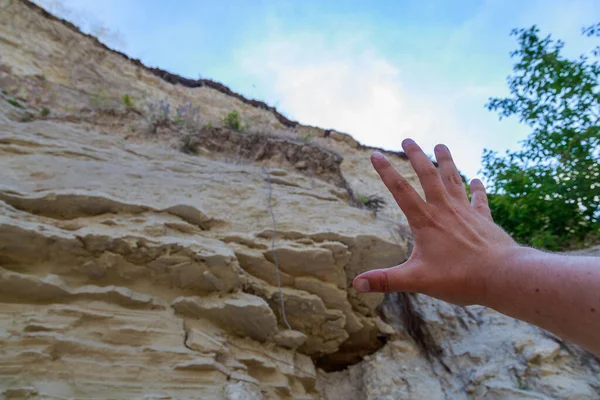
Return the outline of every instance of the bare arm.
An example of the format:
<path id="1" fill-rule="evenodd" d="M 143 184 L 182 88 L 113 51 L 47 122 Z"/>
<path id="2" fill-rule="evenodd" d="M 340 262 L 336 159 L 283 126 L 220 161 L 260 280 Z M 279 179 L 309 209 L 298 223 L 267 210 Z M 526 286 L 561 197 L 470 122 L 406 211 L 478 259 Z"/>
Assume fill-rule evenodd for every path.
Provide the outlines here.
<path id="1" fill-rule="evenodd" d="M 415 250 L 404 264 L 387 269 L 368 271 L 355 278 L 354 287 L 360 291 L 406 291 L 422 293 L 457 304 L 481 304 L 495 309 L 501 313 L 533 323 L 581 345 L 600 356 L 600 259 L 594 258 L 551 254 L 520 246 L 507 234 L 493 222 L 484 188 L 480 181 L 474 179 L 471 184 L 472 202 L 469 202 L 460 177 L 447 148 L 442 145 L 436 146 L 435 152 L 439 167 L 439 172 L 415 142 L 405 139 L 403 147 L 421 182 L 427 200 L 422 199 L 381 153 L 374 153 L 372 159 L 373 165 L 405 214 L 415 239 Z"/>
<path id="2" fill-rule="evenodd" d="M 498 271 L 490 279 L 488 296 L 484 304 L 504 314 L 532 323 L 585 347 L 595 354 L 600 355 L 600 258 L 558 255 L 545 253 L 534 249 L 522 248 L 498 267 Z"/>

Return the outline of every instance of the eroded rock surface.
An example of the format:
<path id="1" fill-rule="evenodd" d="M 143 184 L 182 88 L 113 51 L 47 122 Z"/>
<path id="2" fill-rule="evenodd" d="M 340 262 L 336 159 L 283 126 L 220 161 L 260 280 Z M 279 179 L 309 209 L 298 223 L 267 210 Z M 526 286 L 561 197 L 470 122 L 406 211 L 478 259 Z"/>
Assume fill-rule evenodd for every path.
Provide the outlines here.
<path id="1" fill-rule="evenodd" d="M 84 398 L 323 399 L 472 398 L 600 398 L 599 369 L 597 359 L 553 336 L 480 307 L 458 308 L 423 296 L 358 294 L 350 287 L 353 277 L 364 270 L 394 266 L 409 257 L 411 240 L 402 216 L 369 166 L 368 152 L 348 135 L 299 125 L 285 130 L 279 114 L 208 84 L 192 88 L 100 46 L 94 39 L 21 0 L 0 0 L 0 393 L 3 398 Z M 200 104 L 203 118 L 216 126 L 183 127 L 174 122 L 152 127 L 143 104 L 166 98 L 175 105 Z M 231 109 L 238 109 L 244 121 L 259 128 L 242 134 L 216 125 Z M 352 196 L 376 194 L 387 202 L 377 213 L 358 206 Z M 389 156 L 412 183 L 415 175 L 400 153 Z M 125 92 L 138 102 L 130 108 L 119 101 Z"/>
<path id="2" fill-rule="evenodd" d="M 318 387 L 323 399 L 505 399 L 595 399 L 600 397 L 600 364 L 596 357 L 538 328 L 502 315 L 492 310 L 478 306 L 463 307 L 455 306 L 421 295 L 409 295 L 389 294 L 382 303 L 381 312 L 395 332 L 384 347 L 359 363 L 339 372 L 319 372 Z"/>
<path id="3" fill-rule="evenodd" d="M 2 373 L 13 375 L 19 365 L 18 379 L 10 387 L 33 387 L 41 395 L 75 397 L 107 391 L 118 397 L 136 396 L 142 393 L 172 393 L 159 388 L 177 386 L 174 396 L 222 396 L 234 390 L 225 384 L 235 378 L 276 397 L 315 395 L 316 373 L 312 359 L 336 352 L 350 336 L 364 329 L 374 332 L 364 338 L 366 348 L 378 347 L 374 321 L 377 300 L 364 300 L 347 287 L 355 273 L 372 265 L 392 265 L 406 258 L 406 247 L 379 233 L 386 230 L 385 223 L 375 220 L 369 211 L 352 207 L 342 200 L 326 201 L 298 192 L 295 186 L 272 183 L 270 191 L 279 234 L 272 254 L 271 248 L 272 228 L 268 204 L 269 187 L 261 166 L 235 164 L 189 156 L 153 145 L 128 144 L 120 138 L 81 129 L 78 125 L 43 121 L 19 123 L 2 116 L 0 159 L 4 173 L 0 193 L 0 299 L 3 303 Z M 275 272 L 274 253 L 282 274 L 282 291 L 291 332 L 283 323 Z M 327 196 L 331 184 L 317 180 L 310 193 Z M 94 371 L 109 368 L 113 373 L 94 379 Z M 61 380 L 68 370 L 76 384 Z M 290 172 L 288 180 L 302 181 Z M 55 383 L 38 386 L 44 380 Z M 129 378 L 138 383 L 125 384 Z"/>

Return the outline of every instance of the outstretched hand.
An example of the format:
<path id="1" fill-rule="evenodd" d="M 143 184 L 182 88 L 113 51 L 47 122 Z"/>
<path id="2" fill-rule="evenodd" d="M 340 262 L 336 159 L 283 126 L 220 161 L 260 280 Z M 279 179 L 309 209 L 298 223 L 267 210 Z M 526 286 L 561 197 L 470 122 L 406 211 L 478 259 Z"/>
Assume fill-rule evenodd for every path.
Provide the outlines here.
<path id="1" fill-rule="evenodd" d="M 383 154 L 376 152 L 371 157 L 372 164 L 406 216 L 415 241 L 414 251 L 406 262 L 392 268 L 368 271 L 356 277 L 353 284 L 356 290 L 363 292 L 392 292 L 405 291 L 422 293 L 457 304 L 483 304 L 486 296 L 486 285 L 495 268 L 510 256 L 514 249 L 519 247 L 509 235 L 493 222 L 484 187 L 481 181 L 474 179 L 470 186 L 472 199 L 470 203 L 465 188 L 447 146 L 439 145 L 435 146 L 435 155 L 439 166 L 439 170 L 412 139 L 403 140 L 402 146 L 419 179 L 425 195 L 425 201 L 392 166 Z"/>
<path id="2" fill-rule="evenodd" d="M 353 284 L 358 291 L 365 292 L 371 291 L 378 292 L 399 291 L 418 292 L 460 305 L 478 304 L 490 307 L 506 315 L 532 323 L 585 347 L 600 357 L 600 258 L 545 253 L 531 248 L 519 246 L 512 238 L 493 222 L 483 184 L 478 179 L 471 182 L 471 202 L 469 202 L 463 183 L 448 149 L 443 145 L 436 146 L 435 154 L 440 168 L 436 168 L 414 141 L 405 139 L 403 147 L 421 183 L 425 196 L 424 201 L 381 153 L 374 153 L 371 158 L 374 167 L 406 216 L 415 240 L 415 247 L 409 259 L 401 265 L 386 269 L 368 271 L 356 277 Z"/>

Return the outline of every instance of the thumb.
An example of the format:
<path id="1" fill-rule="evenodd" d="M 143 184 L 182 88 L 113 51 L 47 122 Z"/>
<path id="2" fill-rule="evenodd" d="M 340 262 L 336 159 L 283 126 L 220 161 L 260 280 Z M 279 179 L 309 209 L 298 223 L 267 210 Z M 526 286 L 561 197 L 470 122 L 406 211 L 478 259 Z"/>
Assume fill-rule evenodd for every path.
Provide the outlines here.
<path id="1" fill-rule="evenodd" d="M 415 277 L 414 270 L 415 266 L 412 262 L 408 261 L 405 263 L 391 268 L 372 270 L 365 272 L 357 276 L 353 282 L 353 287 L 360 292 L 391 292 L 414 291 Z"/>

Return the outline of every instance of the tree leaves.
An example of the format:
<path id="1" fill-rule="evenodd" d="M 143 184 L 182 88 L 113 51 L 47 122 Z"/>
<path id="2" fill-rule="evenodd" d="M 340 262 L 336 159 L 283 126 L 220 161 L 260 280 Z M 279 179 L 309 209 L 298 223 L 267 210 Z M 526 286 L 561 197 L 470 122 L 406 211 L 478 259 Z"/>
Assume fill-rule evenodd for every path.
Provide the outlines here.
<path id="1" fill-rule="evenodd" d="M 561 55 L 564 43 L 549 36 L 541 38 L 537 26 L 526 29 L 515 29 L 511 34 L 517 38 L 518 48 L 510 54 L 517 60 L 513 67 L 513 73 L 507 80 L 511 96 L 506 98 L 491 98 L 486 106 L 489 110 L 498 112 L 500 119 L 515 116 L 533 129 L 520 150 L 502 155 L 486 150 L 483 156 L 483 174 L 492 184 L 490 188 L 490 204 L 495 220 L 522 243 L 550 249 L 557 249 L 581 245 L 587 240 L 600 238 L 600 90 L 600 64 L 583 55 L 573 61 Z M 583 30 L 584 35 L 600 37 L 600 23 Z M 600 54 L 598 46 L 593 52 Z"/>

